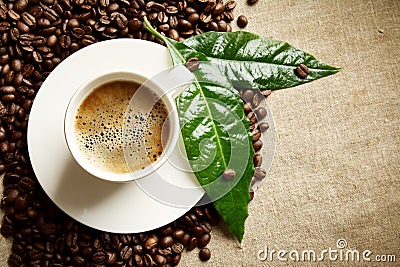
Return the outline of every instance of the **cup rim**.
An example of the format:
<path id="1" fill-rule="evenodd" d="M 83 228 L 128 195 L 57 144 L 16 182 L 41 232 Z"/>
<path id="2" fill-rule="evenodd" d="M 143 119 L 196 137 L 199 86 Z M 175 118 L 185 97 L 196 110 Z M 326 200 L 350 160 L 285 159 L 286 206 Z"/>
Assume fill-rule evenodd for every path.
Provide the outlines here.
<path id="1" fill-rule="evenodd" d="M 166 92 L 156 83 L 140 74 L 124 70 L 116 70 L 100 74 L 88 79 L 79 86 L 74 93 L 69 101 L 65 112 L 64 121 L 64 135 L 67 146 L 73 158 L 78 164 L 82 168 L 87 172 L 100 179 L 111 182 L 129 182 L 144 178 L 154 172 L 166 162 L 168 158 L 172 153 L 178 141 L 179 133 L 179 122 L 177 110 L 171 95 Z M 152 89 L 163 101 L 168 111 L 168 117 L 170 125 L 168 139 L 159 158 L 154 162 L 149 164 L 143 169 L 134 171 L 130 171 L 128 165 L 124 152 L 124 159 L 128 169 L 128 173 L 113 173 L 109 171 L 105 171 L 95 167 L 83 156 L 76 141 L 75 134 L 75 116 L 78 109 L 88 95 L 101 85 L 115 80 L 131 80 L 141 84 L 150 84 Z"/>

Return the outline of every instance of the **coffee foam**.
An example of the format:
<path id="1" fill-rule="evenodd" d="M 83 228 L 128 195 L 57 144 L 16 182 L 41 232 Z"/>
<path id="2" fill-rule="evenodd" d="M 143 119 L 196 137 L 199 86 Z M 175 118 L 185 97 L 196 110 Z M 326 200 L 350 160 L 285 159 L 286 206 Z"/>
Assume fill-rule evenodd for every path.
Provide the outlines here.
<path id="1" fill-rule="evenodd" d="M 156 102 L 156 97 L 154 93 L 147 94 L 148 97 L 153 97 L 156 103 L 153 107 L 150 112 L 144 108 L 129 105 L 131 99 L 139 87 L 138 82 L 119 80 L 106 83 L 98 87 L 89 94 L 82 103 L 76 114 L 75 125 L 75 131 L 80 150 L 87 160 L 98 168 L 115 173 L 125 173 L 142 169 L 154 162 L 162 155 L 163 149 L 163 135 L 168 128 L 163 129 L 168 114 L 164 102 L 160 99 Z"/>

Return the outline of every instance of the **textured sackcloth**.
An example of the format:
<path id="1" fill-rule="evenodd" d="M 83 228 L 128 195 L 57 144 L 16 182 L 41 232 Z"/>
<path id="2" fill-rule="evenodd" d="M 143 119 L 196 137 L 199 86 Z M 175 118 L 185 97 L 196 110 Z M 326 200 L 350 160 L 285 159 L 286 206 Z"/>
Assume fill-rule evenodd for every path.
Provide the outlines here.
<path id="1" fill-rule="evenodd" d="M 395 255 L 397 263 L 387 263 L 387 266 L 400 266 L 400 107 L 400 1 L 357 1 L 339 0 L 300 1 L 288 0 L 280 1 L 260 0 L 255 6 L 247 6 L 244 0 L 237 0 L 236 17 L 242 13 L 250 19 L 246 30 L 287 42 L 314 55 L 328 64 L 343 68 L 338 74 L 294 88 L 273 92 L 267 101 L 274 114 L 277 130 L 277 147 L 274 162 L 266 180 L 256 192 L 254 200 L 250 203 L 245 235 L 241 248 L 224 227 L 214 228 L 209 246 L 212 253 L 211 259 L 205 263 L 199 261 L 196 250 L 183 255 L 180 266 L 263 266 L 294 265 L 309 266 L 346 265 L 345 259 L 330 260 L 327 253 L 323 262 L 293 262 L 286 253 L 287 262 L 279 261 L 276 252 L 272 260 L 261 261 L 257 257 L 259 250 L 296 250 L 300 253 L 304 250 L 315 250 L 318 258 L 324 249 L 338 249 L 337 240 L 344 239 L 348 242 L 344 250 L 371 251 L 370 259 L 378 255 Z M 9 242 L 0 236 L 0 265 L 5 267 L 9 251 Z M 349 262 L 356 266 L 374 266 L 378 264 L 362 262 Z"/>

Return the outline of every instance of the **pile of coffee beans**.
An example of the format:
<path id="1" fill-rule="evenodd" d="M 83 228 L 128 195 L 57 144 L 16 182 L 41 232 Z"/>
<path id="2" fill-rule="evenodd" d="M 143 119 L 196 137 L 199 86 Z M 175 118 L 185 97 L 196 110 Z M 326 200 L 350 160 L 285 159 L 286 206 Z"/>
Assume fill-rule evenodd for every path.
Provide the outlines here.
<path id="1" fill-rule="evenodd" d="M 41 188 L 32 170 L 27 149 L 27 124 L 32 103 L 45 78 L 64 59 L 81 48 L 103 40 L 118 38 L 136 38 L 160 42 L 144 28 L 143 17 L 147 16 L 154 27 L 163 34 L 176 40 L 180 40 L 207 31 L 232 31 L 230 23 L 234 18 L 232 12 L 236 5 L 234 0 L 223 1 L 219 0 L 162 0 L 158 1 L 134 0 L 10 0 L 0 4 L 0 174 L 4 174 L 3 183 L 4 188 L 1 207 L 5 214 L 1 228 L 1 235 L 13 238 L 12 251 L 8 261 L 9 266 L 154 266 L 178 265 L 183 250 L 199 249 L 200 260 L 208 260 L 212 254 L 206 246 L 210 240 L 211 226 L 219 223 L 219 216 L 212 205 L 196 207 L 174 222 L 157 230 L 139 234 L 115 234 L 92 229 L 75 221 L 58 209 Z M 261 164 L 261 134 L 269 126 L 258 122 L 266 113 L 259 105 L 261 98 L 244 90 L 241 90 L 253 134 L 253 146 L 257 152 L 253 159 L 257 167 Z M 253 180 L 262 178 L 265 173 L 261 168 L 257 168 Z"/>

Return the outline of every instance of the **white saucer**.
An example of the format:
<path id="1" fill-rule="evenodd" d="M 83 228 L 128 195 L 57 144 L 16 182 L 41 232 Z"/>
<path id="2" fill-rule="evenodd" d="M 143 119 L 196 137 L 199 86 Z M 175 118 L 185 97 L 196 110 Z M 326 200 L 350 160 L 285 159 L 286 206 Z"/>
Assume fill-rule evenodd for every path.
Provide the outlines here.
<path id="1" fill-rule="evenodd" d="M 193 174 L 182 169 L 176 168 L 176 164 L 180 166 L 188 166 L 187 159 L 181 155 L 182 140 L 173 153 L 174 165 L 168 161 L 149 177 L 128 183 L 112 183 L 104 181 L 90 175 L 79 166 L 69 152 L 64 136 L 64 116 L 68 103 L 78 86 L 101 73 L 114 70 L 132 71 L 149 78 L 172 66 L 170 57 L 166 48 L 160 45 L 146 41 L 131 39 L 117 39 L 97 43 L 76 52 L 65 60 L 51 72 L 41 87 L 34 101 L 30 115 L 28 129 L 28 148 L 33 169 L 39 182 L 52 201 L 62 210 L 76 220 L 93 228 L 106 231 L 120 233 L 133 233 L 146 231 L 160 227 L 173 221 L 185 213 L 200 200 L 204 192 Z"/>

